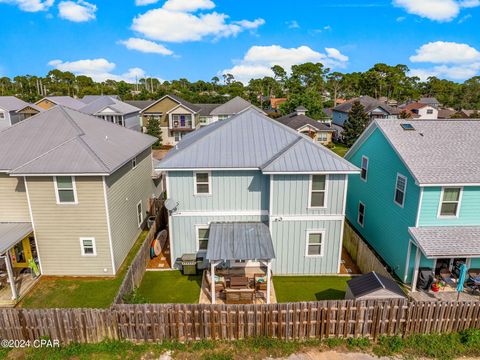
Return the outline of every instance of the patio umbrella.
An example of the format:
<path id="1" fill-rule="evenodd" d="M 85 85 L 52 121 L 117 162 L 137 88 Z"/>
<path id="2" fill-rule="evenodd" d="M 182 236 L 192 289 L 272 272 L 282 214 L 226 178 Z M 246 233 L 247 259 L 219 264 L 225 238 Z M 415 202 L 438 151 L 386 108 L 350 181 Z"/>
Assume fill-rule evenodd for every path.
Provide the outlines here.
<path id="1" fill-rule="evenodd" d="M 466 279 L 467 267 L 464 263 L 462 264 L 461 265 L 459 271 L 459 276 L 457 286 L 457 290 L 458 294 L 457 297 L 457 301 L 459 300 L 460 294 L 460 293 L 464 291 L 464 283 Z"/>

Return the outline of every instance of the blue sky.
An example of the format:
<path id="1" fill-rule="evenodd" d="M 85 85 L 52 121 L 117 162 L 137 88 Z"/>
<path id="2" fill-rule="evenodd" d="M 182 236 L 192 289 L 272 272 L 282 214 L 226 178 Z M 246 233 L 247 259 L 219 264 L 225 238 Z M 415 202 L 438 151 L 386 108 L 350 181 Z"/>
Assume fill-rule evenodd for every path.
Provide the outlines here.
<path id="1" fill-rule="evenodd" d="M 143 75 L 153 76 L 166 80 L 182 78 L 210 80 L 214 76 L 229 71 L 242 81 L 269 74 L 269 67 L 276 62 L 288 68 L 293 64 L 308 61 L 319 61 L 336 70 L 344 72 L 363 71 L 378 62 L 394 65 L 400 63 L 408 65 L 413 74 L 423 77 L 431 75 L 460 81 L 480 73 L 480 0 L 368 0 L 320 1 L 292 0 L 160 0 L 0 0 L 0 12 L 2 16 L 0 58 L 0 76 L 14 76 L 20 74 L 43 75 L 54 68 L 92 76 L 97 80 L 108 78 L 132 80 Z"/>

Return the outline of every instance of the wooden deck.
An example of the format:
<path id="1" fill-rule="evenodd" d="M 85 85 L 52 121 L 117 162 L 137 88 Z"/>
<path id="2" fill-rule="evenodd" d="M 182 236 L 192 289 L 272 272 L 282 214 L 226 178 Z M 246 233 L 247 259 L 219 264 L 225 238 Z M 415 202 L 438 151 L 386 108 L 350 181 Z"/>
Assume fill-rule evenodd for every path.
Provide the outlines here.
<path id="1" fill-rule="evenodd" d="M 8 284 L 4 287 L 0 288 L 0 307 L 14 307 L 32 288 L 36 283 L 40 277 L 34 279 L 30 273 L 21 273 L 16 278 L 16 283 L 18 295 L 18 299 L 12 301 L 12 295 L 10 285 Z"/>

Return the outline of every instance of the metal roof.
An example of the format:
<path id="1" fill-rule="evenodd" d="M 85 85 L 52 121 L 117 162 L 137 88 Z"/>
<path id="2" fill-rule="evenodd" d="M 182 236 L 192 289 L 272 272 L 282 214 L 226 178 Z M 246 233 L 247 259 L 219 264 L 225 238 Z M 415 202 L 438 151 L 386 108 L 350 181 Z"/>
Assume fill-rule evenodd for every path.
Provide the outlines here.
<path id="1" fill-rule="evenodd" d="M 427 258 L 444 257 L 476 257 L 480 256 L 480 226 L 430 226 L 428 227 L 410 227 L 409 232 L 424 254 Z"/>
<path id="2" fill-rule="evenodd" d="M 0 254 L 2 254 L 9 250 L 13 246 L 24 238 L 32 232 L 33 228 L 31 223 L 21 222 L 0 222 Z"/>
<path id="3" fill-rule="evenodd" d="M 0 96 L 0 108 L 9 112 L 12 111 L 16 111 L 24 108 L 28 106 L 32 106 L 33 107 L 32 105 L 14 96 Z"/>
<path id="4" fill-rule="evenodd" d="M 249 109 L 226 120 L 216 122 L 193 132 L 184 137 L 174 149 L 170 150 L 167 154 L 157 165 L 157 169 L 161 170 L 178 169 L 206 169 L 211 168 L 240 169 L 256 169 L 288 172 L 301 170 L 309 173 L 322 172 L 359 171 L 356 167 L 323 146 L 315 143 L 309 138 L 253 109 Z"/>
<path id="5" fill-rule="evenodd" d="M 69 96 L 48 96 L 36 102 L 36 104 L 37 104 L 44 99 L 46 99 L 56 104 L 76 110 L 77 110 L 85 106 L 85 103 L 77 99 L 75 99 Z"/>
<path id="6" fill-rule="evenodd" d="M 393 280 L 378 274 L 375 272 L 370 272 L 353 278 L 347 282 L 350 290 L 352 294 L 355 298 L 364 296 L 375 292 L 379 290 L 386 290 L 391 292 L 399 296 L 405 297 L 405 294 L 399 285 Z"/>
<path id="7" fill-rule="evenodd" d="M 102 97 L 107 96 L 115 99 L 120 100 L 120 97 L 117 95 L 86 95 L 81 99 L 79 100 L 83 102 L 83 103 L 88 104 Z"/>
<path id="8" fill-rule="evenodd" d="M 75 174 L 79 175 L 110 174 L 127 162 L 151 146 L 157 140 L 152 137 L 77 111 L 59 106 L 55 106 L 49 110 L 38 114 L 12 126 L 0 132 L 0 170 L 4 170 L 14 175 Z"/>
<path id="9" fill-rule="evenodd" d="M 259 222 L 214 222 L 210 224 L 209 230 L 208 245 L 206 257 L 209 260 L 269 260 L 275 258 L 273 244 L 269 229 L 266 224 Z"/>
<path id="10" fill-rule="evenodd" d="M 78 110 L 87 114 L 94 115 L 101 112 L 107 107 L 115 111 L 115 114 L 120 115 L 124 115 L 132 113 L 139 112 L 140 109 L 127 103 L 123 102 L 118 99 L 114 97 L 106 96 L 100 96 L 95 99 L 83 107 Z"/>
<path id="11" fill-rule="evenodd" d="M 245 110 L 250 108 L 254 108 L 258 111 L 263 113 L 263 111 L 256 107 L 246 100 L 238 96 L 237 96 L 232 99 L 221 105 L 220 105 L 211 111 L 210 115 L 232 115 L 237 114 Z"/>
<path id="12" fill-rule="evenodd" d="M 148 107 L 150 107 L 154 102 L 155 104 L 155 100 L 125 100 L 124 102 L 128 104 L 138 108 L 142 111 Z"/>

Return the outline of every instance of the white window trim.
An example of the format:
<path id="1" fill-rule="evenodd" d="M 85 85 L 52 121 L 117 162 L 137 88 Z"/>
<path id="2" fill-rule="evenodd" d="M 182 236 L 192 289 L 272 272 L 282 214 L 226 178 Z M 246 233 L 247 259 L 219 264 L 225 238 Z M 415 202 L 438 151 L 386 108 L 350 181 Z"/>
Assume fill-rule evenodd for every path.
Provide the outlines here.
<path id="1" fill-rule="evenodd" d="M 399 207 L 404 208 L 404 207 L 406 201 L 407 189 L 408 181 L 407 177 L 401 174 L 402 173 L 397 173 L 394 191 L 394 195 L 393 199 L 394 203 L 398 205 Z M 398 183 L 398 179 L 401 178 L 403 178 L 405 182 L 404 194 L 403 199 L 403 203 L 401 204 L 396 201 L 396 195 Z"/>
<path id="2" fill-rule="evenodd" d="M 194 195 L 197 196 L 208 196 L 212 195 L 212 186 L 211 175 L 211 171 L 195 171 L 194 173 L 193 171 L 194 183 Z M 208 176 L 208 187 L 209 185 L 208 191 L 209 189 L 208 193 L 197 193 L 197 173 L 202 174 L 202 173 L 206 173 Z M 199 183 L 202 184 L 206 184 L 204 183 Z"/>
<path id="3" fill-rule="evenodd" d="M 307 230 L 306 233 L 306 240 L 305 257 L 314 258 L 324 257 L 325 238 L 326 234 L 326 230 L 324 229 L 316 229 L 314 230 Z M 309 238 L 310 234 L 321 234 L 321 241 L 320 245 L 321 249 L 321 253 L 317 255 L 310 255 L 308 254 L 309 244 Z"/>
<path id="4" fill-rule="evenodd" d="M 135 211 L 136 209 L 136 216 L 139 229 L 143 223 L 144 219 L 143 210 L 143 204 L 141 200 L 136 204 L 136 206 Z M 138 207 L 140 204 L 141 210 L 141 220 L 139 223 L 138 219 L 139 221 L 138 215 L 139 215 L 138 211 Z"/>
<path id="5" fill-rule="evenodd" d="M 324 195 L 325 193 L 324 200 L 324 206 L 320 207 L 321 206 L 312 206 L 311 203 L 312 194 L 313 180 L 313 176 L 314 175 L 310 174 L 309 181 L 308 202 L 308 208 L 311 209 L 326 209 L 328 206 L 328 200 L 329 180 L 329 174 L 317 174 L 320 175 L 325 175 L 325 186 Z"/>
<path id="6" fill-rule="evenodd" d="M 137 157 L 134 157 L 131 162 L 132 164 L 132 170 L 136 168 L 138 166 Z"/>
<path id="7" fill-rule="evenodd" d="M 71 177 L 72 179 L 72 185 L 74 196 L 74 201 L 72 202 L 61 202 L 59 198 L 59 190 L 57 180 L 57 176 L 54 176 L 54 187 L 56 200 L 56 204 L 61 205 L 74 205 L 78 204 L 78 201 L 76 183 L 75 176 L 64 175 L 60 175 L 60 176 Z"/>
<path id="8" fill-rule="evenodd" d="M 92 257 L 97 256 L 96 246 L 96 242 L 94 237 L 80 237 L 81 255 L 87 257 Z M 85 240 L 91 240 L 92 242 L 93 250 L 93 254 L 86 254 L 85 251 L 83 241 Z"/>
<path id="9" fill-rule="evenodd" d="M 366 177 L 364 178 L 362 178 L 362 173 L 361 171 L 360 174 L 360 179 L 365 182 L 369 181 L 368 180 L 368 174 L 369 162 L 369 158 L 366 156 L 362 156 L 361 162 L 361 166 L 360 167 L 362 172 L 363 169 L 363 163 L 364 159 L 366 160 L 366 164 L 365 173 Z"/>
<path id="10" fill-rule="evenodd" d="M 199 240 L 200 242 L 199 235 L 199 230 L 204 229 L 209 229 L 209 225 L 207 224 L 197 224 L 196 226 L 195 224 L 195 229 L 196 247 L 196 252 L 199 253 L 206 253 L 208 249 L 202 250 L 199 248 Z"/>
<path id="11" fill-rule="evenodd" d="M 360 200 L 357 209 L 357 222 L 362 228 L 364 227 L 365 219 L 366 205 L 361 201 Z M 360 223 L 360 205 L 363 205 L 364 210 L 363 215 L 363 221 L 364 222 Z"/>
<path id="12" fill-rule="evenodd" d="M 446 186 L 441 188 L 441 190 L 439 203 L 437 213 L 437 218 L 442 219 L 452 219 L 459 218 L 460 211 L 462 202 L 464 188 L 459 186 Z M 444 190 L 447 188 L 459 188 L 460 192 L 458 202 L 457 210 L 455 215 L 441 215 L 441 207 L 443 202 Z"/>

